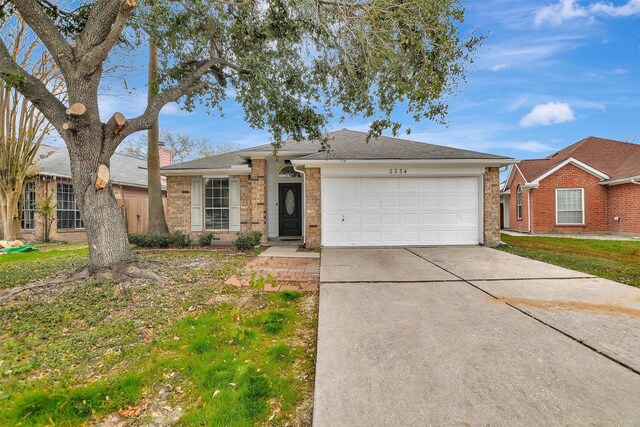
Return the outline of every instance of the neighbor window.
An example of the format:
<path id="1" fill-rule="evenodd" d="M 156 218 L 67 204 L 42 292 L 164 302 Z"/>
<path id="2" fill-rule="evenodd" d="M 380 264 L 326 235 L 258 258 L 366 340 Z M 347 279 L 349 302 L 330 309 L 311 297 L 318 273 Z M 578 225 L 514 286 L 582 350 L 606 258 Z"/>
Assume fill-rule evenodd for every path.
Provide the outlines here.
<path id="1" fill-rule="evenodd" d="M 84 224 L 77 206 L 75 195 L 72 184 L 57 184 L 56 190 L 57 202 L 57 210 L 56 214 L 58 230 L 65 230 L 84 229 Z"/>
<path id="2" fill-rule="evenodd" d="M 212 230 L 229 230 L 229 179 L 225 178 L 208 178 L 204 179 L 205 203 L 205 229 Z"/>
<path id="3" fill-rule="evenodd" d="M 523 204 L 522 197 L 523 197 L 521 184 L 520 186 L 519 184 L 517 187 L 517 194 L 516 198 L 517 204 L 517 219 L 522 219 L 523 215 Z"/>
<path id="4" fill-rule="evenodd" d="M 22 208 L 21 223 L 21 228 L 24 230 L 31 230 L 35 229 L 35 182 L 28 182 L 25 184 L 24 191 Z"/>
<path id="5" fill-rule="evenodd" d="M 556 189 L 556 212 L 557 224 L 562 225 L 580 225 L 584 224 L 583 197 L 583 189 Z"/>

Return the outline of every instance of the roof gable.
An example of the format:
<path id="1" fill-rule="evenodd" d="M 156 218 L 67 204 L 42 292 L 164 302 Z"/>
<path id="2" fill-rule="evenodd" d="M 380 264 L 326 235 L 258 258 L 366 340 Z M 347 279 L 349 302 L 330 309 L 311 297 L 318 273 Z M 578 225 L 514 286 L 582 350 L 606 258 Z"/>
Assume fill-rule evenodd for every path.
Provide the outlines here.
<path id="1" fill-rule="evenodd" d="M 567 147 L 552 155 L 542 159 L 523 160 L 519 166 L 526 180 L 530 182 L 538 180 L 541 176 L 569 159 L 573 159 L 583 165 L 587 164 L 588 168 L 582 168 L 588 171 L 596 170 L 599 174 L 609 177 L 604 179 L 616 179 L 640 175 L 640 145 L 626 142 L 594 137 L 590 136 Z"/>

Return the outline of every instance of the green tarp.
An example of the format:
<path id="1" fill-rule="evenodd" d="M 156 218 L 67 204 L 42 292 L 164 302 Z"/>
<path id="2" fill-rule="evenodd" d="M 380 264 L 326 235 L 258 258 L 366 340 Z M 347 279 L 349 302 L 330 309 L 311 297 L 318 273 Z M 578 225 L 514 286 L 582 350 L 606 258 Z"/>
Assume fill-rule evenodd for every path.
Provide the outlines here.
<path id="1" fill-rule="evenodd" d="M 0 252 L 9 253 L 23 253 L 35 251 L 38 251 L 39 249 L 33 246 L 27 245 L 21 245 L 19 246 L 2 248 L 1 247 Z"/>

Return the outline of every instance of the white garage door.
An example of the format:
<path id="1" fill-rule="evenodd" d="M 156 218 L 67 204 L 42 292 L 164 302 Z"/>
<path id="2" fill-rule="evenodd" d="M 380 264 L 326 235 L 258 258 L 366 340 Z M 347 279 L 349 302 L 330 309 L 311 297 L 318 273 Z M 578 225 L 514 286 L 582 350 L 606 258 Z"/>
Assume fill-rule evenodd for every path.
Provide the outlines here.
<path id="1" fill-rule="evenodd" d="M 327 246 L 382 246 L 479 244 L 479 179 L 475 177 L 443 178 L 336 178 L 322 177 L 322 245 Z"/>

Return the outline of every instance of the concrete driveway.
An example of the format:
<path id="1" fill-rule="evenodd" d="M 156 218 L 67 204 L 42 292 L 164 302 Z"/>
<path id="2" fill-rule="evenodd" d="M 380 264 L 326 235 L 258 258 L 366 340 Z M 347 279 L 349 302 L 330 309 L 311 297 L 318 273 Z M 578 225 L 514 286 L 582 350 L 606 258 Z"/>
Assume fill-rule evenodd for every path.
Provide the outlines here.
<path id="1" fill-rule="evenodd" d="M 483 247 L 442 247 L 398 249 L 324 249 L 321 261 L 319 322 L 313 426 L 454 425 L 640 425 L 640 290 L 628 286 Z"/>

